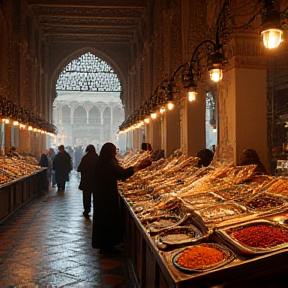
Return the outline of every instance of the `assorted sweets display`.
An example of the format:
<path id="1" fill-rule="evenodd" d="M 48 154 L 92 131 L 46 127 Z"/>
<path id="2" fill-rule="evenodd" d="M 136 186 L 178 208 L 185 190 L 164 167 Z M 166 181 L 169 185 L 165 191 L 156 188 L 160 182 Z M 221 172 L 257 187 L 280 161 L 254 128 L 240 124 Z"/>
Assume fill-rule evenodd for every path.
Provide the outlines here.
<path id="1" fill-rule="evenodd" d="M 36 172 L 41 169 L 37 164 L 36 165 L 37 161 L 33 161 L 32 157 L 0 157 L 0 186 L 2 185 L 21 178 L 27 176 L 28 176 Z"/>
<path id="2" fill-rule="evenodd" d="M 178 149 L 171 157 L 155 161 L 147 168 L 134 175 L 126 181 L 119 184 L 121 194 L 141 224 L 143 229 L 152 240 L 161 255 L 168 253 L 173 257 L 163 257 L 166 261 L 170 260 L 179 271 L 186 273 L 198 273 L 220 268 L 234 261 L 245 261 L 242 256 L 253 257 L 281 250 L 288 247 L 288 220 L 279 216 L 288 214 L 288 177 L 276 177 L 262 174 L 256 171 L 256 165 L 237 166 L 217 159 L 207 167 L 198 167 L 198 157 L 186 157 Z M 129 157 L 129 164 L 137 163 L 137 156 L 150 157 L 146 152 L 144 156 L 140 153 Z M 121 161 L 125 163 L 125 158 Z"/>

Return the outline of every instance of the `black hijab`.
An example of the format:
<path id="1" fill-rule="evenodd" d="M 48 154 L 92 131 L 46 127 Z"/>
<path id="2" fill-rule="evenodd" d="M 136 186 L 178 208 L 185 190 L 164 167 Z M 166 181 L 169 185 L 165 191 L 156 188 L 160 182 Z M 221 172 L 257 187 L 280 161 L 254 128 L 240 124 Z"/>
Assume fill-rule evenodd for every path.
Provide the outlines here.
<path id="1" fill-rule="evenodd" d="M 102 168 L 105 164 L 109 163 L 112 159 L 116 159 L 116 146 L 112 143 L 108 142 L 104 144 L 100 152 L 100 154 L 97 162 L 96 169 L 97 170 Z"/>

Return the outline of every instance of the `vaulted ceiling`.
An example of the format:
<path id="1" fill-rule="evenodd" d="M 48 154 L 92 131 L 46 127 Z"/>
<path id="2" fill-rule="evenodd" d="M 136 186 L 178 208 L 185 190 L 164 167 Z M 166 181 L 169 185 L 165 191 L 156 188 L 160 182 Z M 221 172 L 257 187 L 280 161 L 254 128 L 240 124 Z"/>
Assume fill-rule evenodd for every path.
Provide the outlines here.
<path id="1" fill-rule="evenodd" d="M 92 43 L 125 43 L 133 41 L 134 35 L 141 20 L 145 12 L 148 1 L 138 0 L 72 0 L 26 0 L 32 10 L 33 16 L 36 20 L 47 42 L 56 42 L 63 41 L 67 43 L 71 42 Z"/>
<path id="2" fill-rule="evenodd" d="M 146 26 L 146 20 L 150 4 L 153 0 L 26 0 L 28 5 L 29 13 L 33 18 L 35 22 L 46 47 L 45 59 L 48 59 L 48 75 L 54 75 L 48 80 L 51 87 L 52 91 L 48 93 L 54 99 L 56 96 L 54 87 L 58 76 L 62 69 L 80 53 L 85 53 L 85 49 L 106 61 L 113 67 L 121 81 L 122 91 L 121 97 L 124 102 L 129 101 L 127 82 L 129 71 L 134 64 L 136 41 L 140 38 L 139 31 L 143 31 L 143 25 Z"/>

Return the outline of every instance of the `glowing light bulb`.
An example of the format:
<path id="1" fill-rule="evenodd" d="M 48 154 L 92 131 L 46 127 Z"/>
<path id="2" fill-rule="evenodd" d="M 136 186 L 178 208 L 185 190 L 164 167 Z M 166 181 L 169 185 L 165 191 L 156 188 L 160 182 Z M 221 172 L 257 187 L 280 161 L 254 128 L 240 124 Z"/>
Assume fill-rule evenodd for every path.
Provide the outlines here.
<path id="1" fill-rule="evenodd" d="M 266 30 L 261 32 L 261 33 L 263 37 L 263 42 L 265 47 L 271 49 L 278 47 L 283 40 L 282 39 L 283 31 L 279 29 L 268 29 Z"/>
<path id="2" fill-rule="evenodd" d="M 167 104 L 168 110 L 172 110 L 174 107 L 174 103 L 170 102 Z"/>
<path id="3" fill-rule="evenodd" d="M 215 82 L 219 82 L 223 77 L 223 74 L 222 69 L 211 69 L 210 72 L 210 79 Z"/>
<path id="4" fill-rule="evenodd" d="M 193 91 L 189 91 L 188 94 L 188 101 L 191 102 L 196 100 L 196 98 L 197 92 Z"/>

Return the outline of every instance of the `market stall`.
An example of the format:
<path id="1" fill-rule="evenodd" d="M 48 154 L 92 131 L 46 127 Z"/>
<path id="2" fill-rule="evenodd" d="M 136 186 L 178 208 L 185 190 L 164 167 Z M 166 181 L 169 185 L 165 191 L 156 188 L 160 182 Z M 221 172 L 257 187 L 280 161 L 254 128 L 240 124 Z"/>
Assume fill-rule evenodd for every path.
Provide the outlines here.
<path id="1" fill-rule="evenodd" d="M 240 167 L 225 163 L 218 165 L 201 168 L 196 167 L 197 160 L 192 157 L 187 158 L 182 155 L 154 163 L 141 174 L 120 185 L 122 193 L 121 197 L 124 210 L 126 227 L 126 243 L 131 287 L 210 287 L 223 284 L 232 286 L 239 282 L 280 281 L 287 277 L 283 271 L 287 271 L 288 267 L 286 259 L 288 251 L 288 179 L 284 177 L 273 177 L 266 175 L 254 174 L 254 165 L 249 165 Z"/>
<path id="2" fill-rule="evenodd" d="M 47 168 L 42 168 L 25 158 L 20 159 L 18 158 L 1 157 L 0 160 L 0 222 L 7 217 L 12 213 L 18 209 L 36 195 L 39 191 L 39 179 L 43 179 L 45 176 Z"/>

